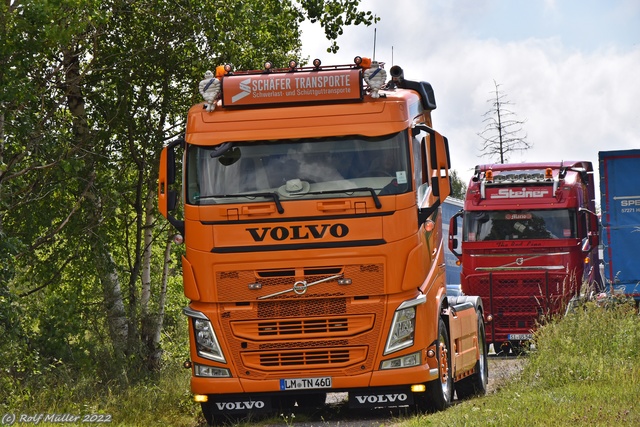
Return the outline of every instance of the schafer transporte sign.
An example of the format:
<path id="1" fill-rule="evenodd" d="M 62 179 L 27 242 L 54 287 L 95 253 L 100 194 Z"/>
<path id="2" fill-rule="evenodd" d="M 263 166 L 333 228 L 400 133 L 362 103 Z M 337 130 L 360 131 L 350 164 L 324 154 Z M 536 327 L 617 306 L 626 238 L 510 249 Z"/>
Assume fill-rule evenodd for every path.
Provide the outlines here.
<path id="1" fill-rule="evenodd" d="M 307 102 L 346 100 L 357 100 L 362 99 L 362 81 L 359 69 L 349 69 L 346 70 L 312 71 L 304 72 L 225 76 L 222 80 L 222 101 L 224 106 L 235 106 L 278 103 Z"/>

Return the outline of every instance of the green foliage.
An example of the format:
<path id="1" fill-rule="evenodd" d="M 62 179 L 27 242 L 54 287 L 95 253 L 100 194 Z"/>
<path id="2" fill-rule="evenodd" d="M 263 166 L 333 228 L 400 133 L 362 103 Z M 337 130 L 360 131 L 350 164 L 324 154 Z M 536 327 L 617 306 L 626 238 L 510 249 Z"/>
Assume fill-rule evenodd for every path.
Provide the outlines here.
<path id="1" fill-rule="evenodd" d="M 605 309 L 594 303 L 590 302 L 578 308 L 568 315 L 563 321 L 549 324 L 536 333 L 536 345 L 538 352 L 532 354 L 530 362 L 525 370 L 524 375 L 532 384 L 552 388 L 579 381 L 597 383 L 615 381 L 621 372 L 640 372 L 640 319 L 637 315 L 633 304 L 622 304 Z M 553 364 L 547 359 L 543 359 L 541 355 L 550 355 L 555 353 L 563 354 L 563 358 L 555 358 Z"/>
<path id="2" fill-rule="evenodd" d="M 333 42 L 326 52 L 336 53 L 339 49 L 336 40 L 343 32 L 343 26 L 364 24 L 368 26 L 379 21 L 379 18 L 375 16 L 369 11 L 360 11 L 356 10 L 361 0 L 300 0 L 299 2 L 307 14 L 301 13 L 298 20 L 302 21 L 306 17 L 312 22 L 320 22 L 325 31 L 325 36 Z"/>
<path id="3" fill-rule="evenodd" d="M 460 178 L 456 170 L 452 170 L 450 174 L 451 184 L 452 189 L 451 196 L 452 197 L 460 200 L 464 200 L 466 195 L 467 188 L 467 184 Z"/>
<path id="4" fill-rule="evenodd" d="M 164 253 L 171 230 L 156 212 L 157 171 L 160 149 L 183 132 L 187 108 L 200 100 L 196 87 L 204 72 L 226 62 L 242 68 L 259 68 L 265 59 L 283 65 L 291 58 L 300 59 L 299 21 L 307 16 L 321 21 L 332 41 L 339 35 L 341 25 L 371 24 L 371 13 L 358 11 L 359 0 L 317 0 L 304 2 L 273 0 L 184 1 L 62 0 L 28 0 L 0 3 L 0 197 L 0 351 L 0 406 L 8 410 L 84 409 L 77 405 L 93 405 L 86 396 L 109 397 L 110 390 L 129 391 L 150 382 L 148 370 L 164 370 L 173 359 L 185 360 L 189 351 L 182 308 L 187 302 L 182 293 L 179 250 L 175 248 L 167 284 L 167 300 L 163 300 Z M 189 387 L 182 383 L 177 388 L 184 394 Z"/>
<path id="5" fill-rule="evenodd" d="M 539 328 L 534 335 L 535 349 L 523 360 L 524 370 L 519 376 L 492 395 L 463 402 L 444 412 L 415 418 L 400 425 L 405 427 L 418 426 L 473 426 L 477 425 L 498 426 L 564 426 L 587 425 L 591 426 L 640 425 L 640 405 L 637 400 L 640 393 L 640 317 L 633 304 L 625 303 L 604 307 L 591 302 L 580 307 L 562 319 L 555 320 Z"/>

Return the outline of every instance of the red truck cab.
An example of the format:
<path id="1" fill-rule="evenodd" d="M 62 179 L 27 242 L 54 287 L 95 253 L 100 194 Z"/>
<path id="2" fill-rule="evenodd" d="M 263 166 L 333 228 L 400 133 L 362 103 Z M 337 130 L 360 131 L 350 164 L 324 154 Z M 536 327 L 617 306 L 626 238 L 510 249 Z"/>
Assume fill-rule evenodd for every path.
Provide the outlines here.
<path id="1" fill-rule="evenodd" d="M 570 301 L 581 293 L 600 286 L 598 247 L 598 225 L 595 210 L 595 196 L 592 163 L 585 161 L 567 161 L 563 162 L 478 165 L 468 187 L 463 209 L 451 218 L 449 230 L 449 247 L 461 263 L 461 289 L 468 294 L 478 295 L 484 300 L 487 342 L 493 342 L 496 353 L 520 348 L 530 339 L 536 326 L 547 317 L 563 312 Z M 460 219 L 462 222 L 462 242 L 458 242 L 456 235 Z"/>

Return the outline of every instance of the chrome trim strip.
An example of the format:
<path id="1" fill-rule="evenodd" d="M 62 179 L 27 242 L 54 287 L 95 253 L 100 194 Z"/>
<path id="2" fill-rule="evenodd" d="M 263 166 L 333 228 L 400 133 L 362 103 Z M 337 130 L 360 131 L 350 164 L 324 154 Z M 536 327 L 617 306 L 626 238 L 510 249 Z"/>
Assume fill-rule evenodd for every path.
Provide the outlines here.
<path id="1" fill-rule="evenodd" d="M 414 298 L 415 299 L 405 301 L 402 303 L 400 305 L 396 310 L 396 311 L 416 306 L 422 304 L 426 303 L 426 296 L 425 294 L 421 294 Z"/>
<path id="2" fill-rule="evenodd" d="M 472 254 L 469 256 L 474 257 L 523 257 L 528 256 L 533 257 L 550 256 L 554 256 L 569 255 L 569 252 L 555 252 L 553 253 L 519 253 L 497 254 Z"/>
<path id="3" fill-rule="evenodd" d="M 195 310 L 189 307 L 184 307 L 183 309 L 183 313 L 184 315 L 192 318 L 196 318 L 209 321 L 209 318 L 201 312 Z"/>
<path id="4" fill-rule="evenodd" d="M 563 270 L 567 267 L 563 266 L 542 266 L 520 267 L 509 267 L 506 266 L 502 267 L 479 267 L 474 270 L 479 271 L 514 271 L 537 270 L 541 270 L 543 271 L 550 270 L 548 271 Z"/>
<path id="5" fill-rule="evenodd" d="M 282 295 L 290 292 L 294 292 L 299 295 L 304 294 L 308 288 L 314 285 L 318 284 L 332 280 L 342 277 L 342 274 L 338 274 L 314 282 L 308 283 L 305 281 L 296 281 L 291 289 L 289 289 L 271 294 L 258 297 L 257 299 L 260 300 L 267 299 L 276 296 Z"/>

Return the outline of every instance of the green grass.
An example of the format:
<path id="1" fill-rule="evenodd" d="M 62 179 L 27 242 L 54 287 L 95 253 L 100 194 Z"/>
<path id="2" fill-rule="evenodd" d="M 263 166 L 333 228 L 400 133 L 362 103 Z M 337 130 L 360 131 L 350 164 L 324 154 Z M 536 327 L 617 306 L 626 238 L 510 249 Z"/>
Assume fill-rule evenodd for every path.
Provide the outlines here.
<path id="1" fill-rule="evenodd" d="M 193 402 L 189 387 L 190 372 L 177 365 L 164 368 L 160 375 L 140 379 L 127 387 L 97 382 L 91 378 L 74 378 L 62 367 L 42 378 L 38 378 L 28 384 L 23 384 L 20 391 L 15 392 L 11 402 L 0 409 L 0 416 L 11 414 L 19 415 L 52 414 L 68 414 L 80 416 L 98 414 L 110 417 L 110 426 L 160 426 L 193 427 L 205 425 L 198 406 Z M 48 423 L 41 420 L 37 425 L 48 427 L 59 426 L 61 423 Z M 66 425 L 81 425 L 77 423 L 62 423 Z M 17 422 L 15 425 L 28 425 Z"/>
<path id="2" fill-rule="evenodd" d="M 523 371 L 507 383 L 501 385 L 498 392 L 459 403 L 443 412 L 393 420 L 396 427 L 437 426 L 589 426 L 640 425 L 640 318 L 631 304 L 617 304 L 602 308 L 590 302 L 564 318 L 544 325 L 535 334 L 535 350 L 525 357 Z M 192 401 L 189 389 L 189 373 L 176 363 L 164 368 L 161 374 L 130 382 L 128 387 L 121 387 L 82 377 L 78 378 L 64 367 L 57 367 L 28 383 L 22 384 L 0 408 L 0 416 L 6 413 L 27 414 L 43 413 L 52 414 L 111 414 L 111 426 L 162 426 L 193 427 L 205 425 L 198 405 Z M 304 416 L 287 419 L 270 419 L 288 424 L 303 421 Z M 40 422 L 41 426 L 55 426 L 60 424 Z"/>
<path id="3" fill-rule="evenodd" d="M 640 318 L 631 304 L 618 304 L 605 308 L 589 303 L 559 321 L 554 321 L 540 328 L 535 335 L 535 350 L 529 354 L 524 363 L 524 370 L 514 381 L 504 385 L 497 393 L 463 402 L 443 412 L 421 416 L 399 424 L 403 427 L 426 426 L 589 426 L 640 425 Z"/>

